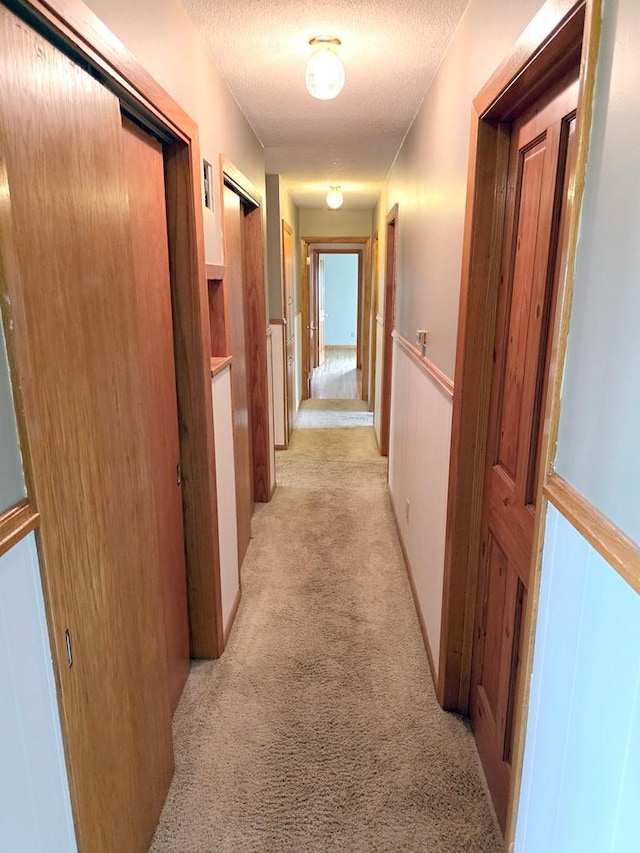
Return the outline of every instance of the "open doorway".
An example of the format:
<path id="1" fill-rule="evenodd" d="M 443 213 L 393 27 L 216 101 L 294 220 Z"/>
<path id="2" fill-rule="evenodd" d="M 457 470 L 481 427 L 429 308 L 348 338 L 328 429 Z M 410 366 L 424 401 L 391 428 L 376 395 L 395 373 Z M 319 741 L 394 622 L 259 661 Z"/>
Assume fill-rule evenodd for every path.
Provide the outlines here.
<path id="1" fill-rule="evenodd" d="M 311 384 L 311 399 L 362 399 L 362 375 L 357 356 L 358 328 L 359 253 L 355 252 L 322 252 L 318 254 L 317 285 L 317 365 L 312 369 Z"/>
<path id="2" fill-rule="evenodd" d="M 371 314 L 371 287 L 370 238 L 307 238 L 303 240 L 302 319 L 304 333 L 302 343 L 303 399 L 337 399 L 367 401 L 370 373 Z"/>

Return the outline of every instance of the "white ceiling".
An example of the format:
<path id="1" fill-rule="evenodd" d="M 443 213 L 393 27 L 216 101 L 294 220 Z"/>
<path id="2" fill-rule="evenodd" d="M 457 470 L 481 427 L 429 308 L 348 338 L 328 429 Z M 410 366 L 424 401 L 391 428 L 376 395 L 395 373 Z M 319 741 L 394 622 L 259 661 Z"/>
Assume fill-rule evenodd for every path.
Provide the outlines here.
<path id="1" fill-rule="evenodd" d="M 340 184 L 345 194 L 345 207 L 371 209 L 403 139 L 421 103 L 468 0 L 365 0 L 361 3 L 345 0 L 319 0 L 313 3 L 302 0 L 180 0 L 207 40 L 217 65 L 265 150 L 267 172 L 280 174 L 299 207 L 322 207 L 329 184 Z M 346 86 L 334 101 L 318 101 L 307 93 L 304 81 L 309 39 L 322 33 L 341 38 L 340 54 L 346 69 Z"/>

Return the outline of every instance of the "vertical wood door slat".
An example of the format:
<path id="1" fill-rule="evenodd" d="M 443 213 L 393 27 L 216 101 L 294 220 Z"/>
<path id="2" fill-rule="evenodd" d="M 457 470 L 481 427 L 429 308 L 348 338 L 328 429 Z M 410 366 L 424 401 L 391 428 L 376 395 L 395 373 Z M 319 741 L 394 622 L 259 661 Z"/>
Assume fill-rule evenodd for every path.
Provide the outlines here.
<path id="1" fill-rule="evenodd" d="M 177 469 L 180 458 L 174 348 L 162 146 L 134 123 L 123 118 L 123 137 L 128 186 L 131 243 L 138 311 L 137 320 L 141 342 L 141 364 L 143 372 L 143 401 L 147 422 L 147 437 L 152 463 L 152 484 L 156 507 L 159 550 L 162 557 L 159 567 L 158 580 L 162 594 L 171 712 L 175 711 L 189 672 L 190 658 L 181 484 L 178 484 Z"/>
<path id="2" fill-rule="evenodd" d="M 167 790 L 173 767 L 162 612 L 156 574 L 159 559 L 142 393 L 133 270 L 129 245 L 127 185 L 122 158 L 122 130 L 118 99 L 6 10 L 0 9 L 0 146 L 6 160 L 12 232 L 7 237 L 16 247 L 19 275 L 8 282 L 8 291 L 21 290 L 25 321 L 15 328 L 19 367 L 30 361 L 32 374 L 23 386 L 27 433 L 31 453 L 36 502 L 42 518 L 39 545 L 57 671 L 76 826 L 82 851 L 146 851 Z M 73 666 L 68 665 L 64 637 L 68 628 L 73 646 Z"/>

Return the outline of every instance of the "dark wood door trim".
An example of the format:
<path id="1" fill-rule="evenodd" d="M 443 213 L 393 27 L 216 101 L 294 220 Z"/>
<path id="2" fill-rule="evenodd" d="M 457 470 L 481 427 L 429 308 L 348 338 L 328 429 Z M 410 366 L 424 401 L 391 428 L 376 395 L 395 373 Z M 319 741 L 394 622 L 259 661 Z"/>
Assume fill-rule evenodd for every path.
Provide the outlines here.
<path id="1" fill-rule="evenodd" d="M 253 495 L 256 502 L 268 502 L 271 497 L 271 450 L 269 444 L 269 418 L 267 352 L 266 331 L 267 324 L 262 217 L 262 196 L 247 177 L 227 158 L 220 155 L 220 184 L 222 220 L 222 229 L 224 235 L 224 205 L 221 198 L 225 184 L 240 197 L 244 214 L 242 239 L 246 345 L 247 349 L 247 375 L 252 453 Z"/>
<path id="2" fill-rule="evenodd" d="M 393 349 L 393 334 L 395 326 L 396 263 L 397 245 L 398 205 L 396 204 L 389 212 L 386 218 L 385 251 L 385 294 L 384 305 L 382 370 L 380 433 L 379 449 L 382 456 L 388 456 L 389 448 L 391 409 L 391 396 Z"/>
<path id="3" fill-rule="evenodd" d="M 301 267 L 302 296 L 301 303 L 301 321 L 303 333 L 302 349 L 303 357 L 303 399 L 307 399 L 311 393 L 311 377 L 314 366 L 317 366 L 317 345 L 315 359 L 310 337 L 312 321 L 317 326 L 317 320 L 314 316 L 317 305 L 317 267 L 320 254 L 358 254 L 358 335 L 362 337 L 362 348 L 357 350 L 362 352 L 362 399 L 367 400 L 364 381 L 365 371 L 368 377 L 371 366 L 369 361 L 371 348 L 369 338 L 371 327 L 375 326 L 375 318 L 371 317 L 372 305 L 368 292 L 371 273 L 371 237 L 361 237 L 337 238 L 333 237 L 301 238 L 301 257 L 304 268 Z M 305 263 L 308 256 L 309 264 Z"/>
<path id="4" fill-rule="evenodd" d="M 583 193 L 601 19 L 601 0 L 555 1 L 546 3 L 507 57 L 473 102 L 462 267 L 446 532 L 444 588 L 439 668 L 438 699 L 444 708 L 468 712 L 475 604 L 493 341 L 500 266 L 511 121 L 567 70 L 578 58 L 582 58 L 578 107 L 576 177 L 563 254 L 558 313 L 554 327 L 546 423 L 550 424 L 542 440 L 541 471 L 548 474 L 556 441 L 560 383 L 563 369 L 576 248 L 579 211 Z M 506 839 L 512 844 L 522 762 L 524 734 L 523 716 L 528 696 L 527 686 L 531 667 L 531 642 L 523 663 L 522 689 L 517 712 L 512 784 Z M 532 635 L 539 587 L 539 559 L 544 521 L 540 508 L 537 514 L 532 581 L 527 608 L 525 636 Z"/>

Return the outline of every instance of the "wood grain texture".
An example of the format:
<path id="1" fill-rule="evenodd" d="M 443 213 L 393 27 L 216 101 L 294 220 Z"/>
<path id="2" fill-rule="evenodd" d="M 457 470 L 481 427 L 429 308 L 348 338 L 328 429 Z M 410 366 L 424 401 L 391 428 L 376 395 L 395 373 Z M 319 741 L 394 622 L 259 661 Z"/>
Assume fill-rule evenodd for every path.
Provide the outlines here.
<path id="1" fill-rule="evenodd" d="M 230 352 L 229 331 L 229 310 L 228 287 L 223 280 L 214 280 L 208 279 L 209 308 L 209 323 L 211 343 L 211 357 L 224 357 Z"/>
<path id="2" fill-rule="evenodd" d="M 123 44 L 81 0 L 17 0 L 12 5 L 29 20 L 42 22 L 46 30 L 54 33 L 71 53 L 72 58 L 86 60 L 90 67 L 97 69 L 109 87 L 123 103 L 131 104 L 150 124 L 187 142 L 197 136 L 197 125 L 139 63 Z"/>
<path id="3" fill-rule="evenodd" d="M 486 438 L 497 289 L 499 278 L 509 146 L 509 124 L 500 121 L 525 105 L 517 89 L 509 85 L 535 59 L 536 74 L 546 87 L 565 72 L 564 58 L 559 65 L 555 39 L 562 36 L 565 53 L 567 32 L 581 44 L 581 31 L 576 27 L 585 4 L 550 1 L 542 10 L 474 102 L 472 113 L 457 345 L 448 503 L 443 606 L 443 626 L 440 655 L 441 673 L 439 699 L 443 707 L 466 712 L 468 700 L 475 596 L 475 563 L 480 545 L 479 517 L 484 479 L 484 443 Z M 541 90 L 529 80 L 533 100 Z M 491 119 L 481 118 L 491 107 Z"/>
<path id="4" fill-rule="evenodd" d="M 243 266 L 244 296 L 247 344 L 247 375 L 250 411 L 253 473 L 253 501 L 269 502 L 271 493 L 271 452 L 269 434 L 269 412 L 267 350 L 265 331 L 266 321 L 266 306 L 264 264 L 264 249 L 261 207 L 245 207 L 243 222 Z"/>
<path id="5" fill-rule="evenodd" d="M 251 537 L 251 520 L 253 512 L 253 489 L 250 421 L 247 379 L 247 354 L 245 324 L 242 235 L 242 221 L 243 213 L 240 198 L 231 188 L 225 186 L 223 191 L 224 203 L 224 235 L 230 322 L 229 331 L 230 353 L 233 359 L 231 375 L 236 495 L 238 547 L 238 559 L 241 566 Z"/>
<path id="6" fill-rule="evenodd" d="M 585 5 L 584 30 L 581 36 L 581 56 L 578 105 L 573 144 L 575 163 L 567 193 L 568 200 L 563 227 L 565 238 L 557 259 L 558 290 L 556 315 L 553 319 L 548 369 L 549 378 L 542 427 L 539 468 L 541 472 L 534 537 L 534 560 L 527 608 L 524 621 L 525 649 L 522 662 L 523 677 L 521 681 L 514 724 L 513 770 L 513 783 L 511 787 L 505 836 L 505 846 L 510 851 L 514 851 L 517 812 L 522 781 L 527 713 L 530 694 L 530 677 L 532 670 L 546 519 L 546 500 L 542 492 L 551 474 L 556 452 L 563 375 L 566 357 L 580 218 L 593 115 L 594 94 L 602 28 L 603 0 L 588 0 Z"/>
<path id="7" fill-rule="evenodd" d="M 0 556 L 11 548 L 29 533 L 40 526 L 40 515 L 28 501 L 24 501 L 1 515 L 0 520 Z"/>
<path id="8" fill-rule="evenodd" d="M 147 420 L 147 440 L 151 457 L 152 486 L 156 505 L 157 536 L 161 558 L 157 570 L 162 597 L 167 657 L 171 714 L 175 711 L 189 672 L 190 658 L 181 484 L 177 476 L 180 456 L 170 280 L 162 146 L 131 121 L 123 117 L 123 146 L 128 184 L 129 208 L 129 226 L 138 310 L 137 322 L 141 340 L 141 365 L 143 372 L 143 396 L 141 400 Z"/>
<path id="9" fill-rule="evenodd" d="M 217 282 L 221 281 L 225 278 L 226 268 L 224 265 L 206 263 L 205 266 L 207 280 Z"/>
<path id="10" fill-rule="evenodd" d="M 396 261 L 397 241 L 398 207 L 396 204 L 386 217 L 386 249 L 385 278 L 384 321 L 382 364 L 382 398 L 380 420 L 380 435 L 379 446 L 381 455 L 388 456 L 391 412 L 391 395 L 393 348 L 393 340 L 392 336 L 395 326 Z"/>
<path id="11" fill-rule="evenodd" d="M 310 248 L 306 240 L 300 239 L 300 278 L 302 337 L 302 399 L 308 399 L 311 395 L 311 353 L 309 331 L 309 313 L 310 259 Z"/>
<path id="12" fill-rule="evenodd" d="M 6 282 L 8 291 L 24 300 L 24 315 L 15 331 L 21 377 L 27 351 L 32 380 L 22 386 L 36 500 L 42 519 L 38 540 L 57 677 L 77 832 L 81 848 L 94 851 L 147 850 L 172 772 L 172 752 L 161 600 L 152 569 L 159 559 L 153 498 L 146 486 L 151 477 L 144 416 L 139 402 L 142 390 L 132 262 L 128 242 L 127 184 L 121 157 L 121 124 L 118 100 L 3 8 L 0 12 L 2 110 L 0 148 L 4 151 L 11 202 L 12 234 L 20 271 L 20 279 Z M 74 649 L 73 667 L 67 665 L 64 634 L 69 629 Z M 38 114 L 37 133 L 31 117 Z"/>
<path id="13" fill-rule="evenodd" d="M 487 429 L 492 360 L 489 356 L 495 330 L 495 314 L 500 268 L 500 256 L 509 147 L 508 129 L 498 124 L 480 122 L 475 114 L 472 118 L 462 269 L 452 420 L 452 437 L 449 475 L 440 666 L 439 701 L 445 709 L 467 712 L 471 658 L 473 619 L 475 600 L 475 565 L 480 543 L 480 514 L 483 490 L 485 455 L 483 437 Z M 489 201 L 496 197 L 495 206 Z"/>
<path id="14" fill-rule="evenodd" d="M 408 341 L 395 329 L 391 336 L 402 349 L 421 369 L 430 379 L 450 397 L 453 397 L 454 391 L 454 384 L 451 379 L 444 374 L 438 367 L 425 356 L 421 354 L 417 347 Z"/>
<path id="15" fill-rule="evenodd" d="M 285 319 L 286 361 L 286 398 L 287 404 L 286 409 L 287 415 L 286 438 L 288 444 L 295 423 L 295 376 L 294 363 L 295 355 L 292 344 L 295 332 L 294 267 L 294 254 L 293 232 L 291 227 L 286 221 L 282 219 L 282 258 L 283 280 L 283 315 Z"/>
<path id="16" fill-rule="evenodd" d="M 640 593 L 640 545 L 631 539 L 583 496 L 559 475 L 553 473 L 548 479 L 543 490 L 544 495 L 578 531 L 589 543 L 636 592 Z"/>
<path id="17" fill-rule="evenodd" d="M 232 361 L 232 356 L 225 356 L 221 357 L 212 357 L 211 362 L 211 375 L 212 377 L 220 373 L 229 366 L 231 365 Z"/>
<path id="18" fill-rule="evenodd" d="M 486 120 L 510 121 L 526 110 L 529 105 L 535 102 L 550 84 L 580 62 L 582 38 L 585 21 L 586 0 L 547 0 L 517 41 L 508 55 L 473 101 L 476 113 Z"/>
<path id="19" fill-rule="evenodd" d="M 164 146 L 165 182 L 172 297 L 181 458 L 183 474 L 183 515 L 185 538 L 191 655 L 200 658 L 217 658 L 223 649 L 223 636 L 218 539 L 218 520 L 210 368 L 211 348 L 207 283 L 205 274 L 200 183 L 200 155 L 197 134 L 188 145 L 178 142 Z"/>

